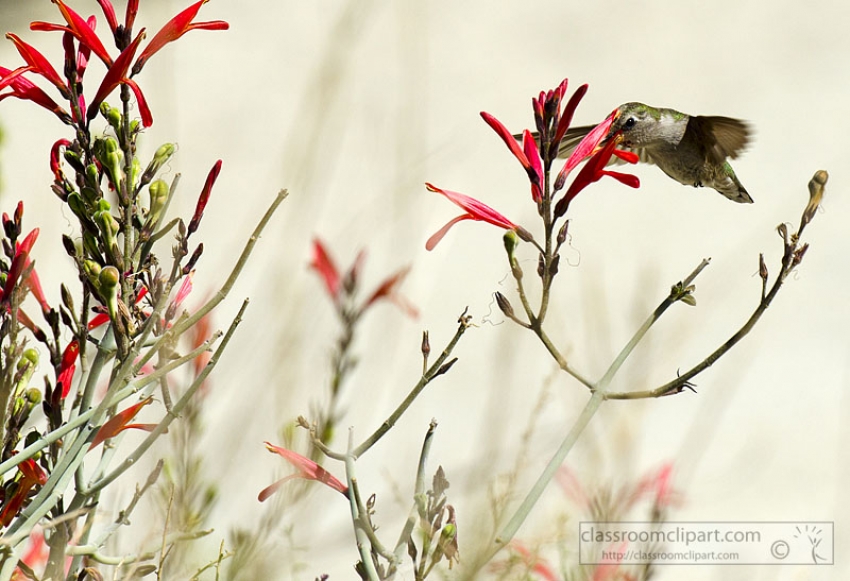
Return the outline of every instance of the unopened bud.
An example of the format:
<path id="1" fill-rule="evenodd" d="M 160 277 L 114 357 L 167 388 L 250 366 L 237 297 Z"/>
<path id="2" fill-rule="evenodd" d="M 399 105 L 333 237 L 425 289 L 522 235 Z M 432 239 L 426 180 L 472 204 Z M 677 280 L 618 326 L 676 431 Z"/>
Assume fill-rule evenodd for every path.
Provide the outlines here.
<path id="1" fill-rule="evenodd" d="M 566 241 L 568 233 L 568 228 L 571 220 L 566 220 L 560 229 L 557 235 L 557 243 L 560 247 Z"/>
<path id="2" fill-rule="evenodd" d="M 155 153 L 151 161 L 147 167 L 141 179 L 141 184 L 143 185 L 151 181 L 160 168 L 168 161 L 175 151 L 175 146 L 169 142 L 159 147 Z"/>
<path id="3" fill-rule="evenodd" d="M 117 287 L 120 280 L 120 274 L 117 268 L 116 269 L 113 265 L 102 268 L 98 276 L 98 281 L 102 292 L 106 295 L 113 293 Z"/>
<path id="4" fill-rule="evenodd" d="M 768 277 L 768 270 L 766 264 L 764 260 L 764 256 L 761 252 L 759 255 L 759 275 L 763 281 L 767 281 Z"/>
<path id="5" fill-rule="evenodd" d="M 517 233 L 513 230 L 507 230 L 503 236 L 503 240 L 504 246 L 510 262 L 513 262 L 514 253 L 519 243 Z"/>
<path id="6" fill-rule="evenodd" d="M 512 319 L 515 318 L 514 310 L 508 299 L 503 295 L 499 292 L 495 292 L 495 297 L 497 304 L 500 309 L 507 317 Z"/>
<path id="7" fill-rule="evenodd" d="M 526 242 L 533 242 L 534 240 L 533 235 L 527 230 L 521 226 L 516 226 L 514 229 L 520 239 Z"/>
<path id="8" fill-rule="evenodd" d="M 428 330 L 424 331 L 423 332 L 421 346 L 421 350 L 423 357 L 427 358 L 430 354 L 431 350 Z"/>
<path id="9" fill-rule="evenodd" d="M 560 255 L 556 254 L 553 258 L 550 264 L 549 268 L 549 272 L 550 276 L 554 276 L 558 273 L 559 267 Z"/>
<path id="10" fill-rule="evenodd" d="M 537 271 L 539 278 L 543 278 L 545 271 L 545 259 L 543 254 L 541 253 L 538 258 L 538 264 Z"/>
<path id="11" fill-rule="evenodd" d="M 828 178 L 828 173 L 823 170 L 819 170 L 814 175 L 808 184 L 810 196 L 810 200 L 802 216 L 801 228 L 810 222 L 817 210 L 822 200 Z"/>
<path id="12" fill-rule="evenodd" d="M 152 226 L 156 224 L 159 220 L 168 198 L 169 190 L 168 186 L 164 180 L 156 180 L 149 185 L 148 189 L 150 200 L 150 207 L 148 219 L 148 223 Z"/>

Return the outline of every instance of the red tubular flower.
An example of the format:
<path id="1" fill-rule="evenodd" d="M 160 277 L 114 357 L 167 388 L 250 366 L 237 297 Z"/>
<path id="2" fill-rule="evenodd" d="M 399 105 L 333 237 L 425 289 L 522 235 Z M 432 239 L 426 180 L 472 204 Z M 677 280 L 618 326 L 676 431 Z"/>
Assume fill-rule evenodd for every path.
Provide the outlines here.
<path id="1" fill-rule="evenodd" d="M 139 57 L 133 67 L 133 75 L 137 74 L 141 71 L 147 60 L 167 44 L 179 38 L 190 30 L 226 30 L 230 27 L 226 21 L 192 22 L 199 10 L 208 0 L 200 0 L 174 17 L 155 35 Z"/>
<path id="2" fill-rule="evenodd" d="M 531 572 L 535 573 L 543 579 L 547 581 L 557 581 L 561 578 L 555 572 L 551 565 L 543 558 L 538 555 L 533 553 L 520 541 L 511 541 L 510 548 L 517 553 L 520 558 L 525 565 Z"/>
<path id="3" fill-rule="evenodd" d="M 557 191 L 562 188 L 569 173 L 588 156 L 595 152 L 600 143 L 604 140 L 617 115 L 616 109 L 603 122 L 598 125 L 585 136 L 567 160 L 559 173 L 555 183 L 554 190 Z"/>
<path id="4" fill-rule="evenodd" d="M 56 182 L 63 183 L 63 176 L 61 168 L 61 161 L 60 157 L 61 153 L 61 149 L 69 147 L 72 143 L 68 140 L 63 138 L 56 141 L 51 148 L 50 159 L 50 169 L 54 176 Z"/>
<path id="5" fill-rule="evenodd" d="M 36 31 L 63 31 L 70 32 L 83 45 L 87 47 L 99 57 L 108 67 L 112 66 L 113 62 L 104 46 L 95 32 L 94 19 L 90 23 L 68 6 L 61 0 L 52 0 L 58 7 L 68 25 L 65 26 L 38 21 L 30 23 L 30 29 Z"/>
<path id="6" fill-rule="evenodd" d="M 23 41 L 16 35 L 12 33 L 7 33 L 6 37 L 12 41 L 21 56 L 27 64 L 35 72 L 39 74 L 52 83 L 66 99 L 70 96 L 68 88 L 63 80 L 55 69 L 49 62 L 38 50 Z"/>
<path id="7" fill-rule="evenodd" d="M 69 394 L 76 367 L 76 362 L 79 352 L 79 342 L 75 339 L 68 344 L 63 352 L 63 355 L 57 380 L 57 389 L 61 389 L 61 399 L 66 398 Z"/>
<path id="8" fill-rule="evenodd" d="M 117 31 L 118 24 L 115 11 L 113 6 L 110 0 L 96 0 L 101 7 L 108 24 L 113 34 Z"/>
<path id="9" fill-rule="evenodd" d="M 519 227 L 490 207 L 475 199 L 460 193 L 441 189 L 426 182 L 426 187 L 430 192 L 440 193 L 465 211 L 465 213 L 451 220 L 437 232 L 429 238 L 426 244 L 426 249 L 430 251 L 435 247 L 453 225 L 464 220 L 472 220 L 483 221 L 501 228 L 515 230 Z"/>
<path id="10" fill-rule="evenodd" d="M 609 142 L 588 161 L 570 186 L 562 199 L 556 204 L 555 215 L 559 216 L 565 213 L 570 201 L 587 186 L 599 180 L 604 176 L 609 176 L 632 188 L 640 187 L 639 177 L 605 169 L 614 153 L 619 141 L 618 137 L 612 137 Z"/>
<path id="11" fill-rule="evenodd" d="M 131 31 L 134 24 L 135 19 L 138 12 L 139 0 L 128 0 L 125 16 L 125 20 L 124 27 L 126 31 Z"/>
<path id="12" fill-rule="evenodd" d="M 383 281 L 367 300 L 362 307 L 363 312 L 370 306 L 379 300 L 384 299 L 388 299 L 399 307 L 408 315 L 413 318 L 418 318 L 418 311 L 412 303 L 411 303 L 397 291 L 397 287 L 402 283 L 404 279 L 410 271 L 409 265 L 397 272 Z"/>
<path id="13" fill-rule="evenodd" d="M 588 88 L 588 84 L 584 84 L 577 89 L 573 94 L 560 116 L 557 128 L 551 147 L 554 148 L 551 152 L 551 156 L 553 159 L 556 157 L 558 148 L 562 139 L 570 125 L 575 111 L 579 103 L 586 93 Z M 564 94 L 566 90 L 566 78 L 562 84 Z"/>
<path id="14" fill-rule="evenodd" d="M 536 143 L 530 138 L 527 140 L 523 137 L 523 148 L 521 149 L 511 133 L 503 124 L 490 114 L 482 111 L 480 115 L 500 137 L 505 143 L 513 154 L 524 168 L 532 185 L 532 194 L 536 203 L 538 200 L 538 196 L 542 197 L 541 191 L 542 175 L 542 165 L 540 161 Z M 534 160 L 530 159 L 528 153 L 532 153 Z M 529 141 L 532 144 L 526 145 Z"/>
<path id="15" fill-rule="evenodd" d="M 19 99 L 31 101 L 54 113 L 64 124 L 72 124 L 72 117 L 41 89 L 21 75 L 32 69 L 29 67 L 23 67 L 13 71 L 4 67 L 0 67 L 0 91 L 7 87 L 11 87 L 12 91 L 8 93 L 4 93 L 0 94 L 0 101 L 8 97 L 14 97 Z"/>
<path id="16" fill-rule="evenodd" d="M 341 280 L 339 272 L 337 268 L 322 242 L 318 238 L 314 238 L 313 243 L 313 258 L 310 267 L 317 271 L 323 280 L 328 294 L 336 304 L 339 300 L 341 285 Z"/>
<path id="17" fill-rule="evenodd" d="M 523 139 L 522 144 L 524 153 L 530 164 L 534 177 L 531 181 L 532 191 L 532 197 L 536 204 L 542 202 L 542 186 L 540 176 L 543 176 L 543 169 L 542 162 L 536 141 L 533 137 L 530 131 L 526 129 L 523 133 Z"/>
<path id="18" fill-rule="evenodd" d="M 187 230 L 189 235 L 195 232 L 198 227 L 211 193 L 211 191 L 220 172 L 222 164 L 222 160 L 218 160 L 208 174 L 206 181 L 197 203 L 196 208 Z"/>
<path id="19" fill-rule="evenodd" d="M 27 235 L 22 242 L 16 245 L 15 255 L 9 270 L 3 292 L 2 297 L 4 301 L 9 301 L 13 290 L 17 284 L 18 280 L 29 261 L 29 254 L 39 234 L 39 230 L 37 227 Z"/>
<path id="20" fill-rule="evenodd" d="M 149 397 L 116 414 L 101 426 L 91 443 L 89 451 L 106 440 L 114 437 L 121 432 L 127 429 L 140 429 L 146 431 L 152 431 L 156 428 L 157 424 L 132 424 L 128 423 L 140 412 L 141 408 L 149 404 L 153 401 L 153 397 Z"/>
<path id="21" fill-rule="evenodd" d="M 94 99 L 89 105 L 86 117 L 90 122 L 98 113 L 100 105 L 104 100 L 108 96 L 117 88 L 119 84 L 124 83 L 131 87 L 135 94 L 138 102 L 143 124 L 146 128 L 152 125 L 153 120 L 145 99 L 136 83 L 130 80 L 127 75 L 129 67 L 141 41 L 144 37 L 144 28 L 130 45 L 126 47 L 110 67 L 103 79 Z"/>
<path id="22" fill-rule="evenodd" d="M 295 467 L 298 472 L 277 481 L 259 493 L 258 499 L 261 503 L 273 494 L 286 482 L 294 478 L 301 478 L 320 482 L 348 497 L 348 487 L 323 468 L 311 460 L 287 449 L 265 442 L 266 447 L 269 452 L 278 454 Z"/>
<path id="23" fill-rule="evenodd" d="M 14 492 L 11 497 L 7 499 L 3 505 L 3 509 L 0 513 L 0 526 L 6 527 L 18 513 L 21 509 L 29 494 L 33 487 L 38 484 L 43 486 L 47 481 L 47 476 L 37 463 L 32 459 L 28 459 L 20 463 L 18 467 L 21 477 Z"/>

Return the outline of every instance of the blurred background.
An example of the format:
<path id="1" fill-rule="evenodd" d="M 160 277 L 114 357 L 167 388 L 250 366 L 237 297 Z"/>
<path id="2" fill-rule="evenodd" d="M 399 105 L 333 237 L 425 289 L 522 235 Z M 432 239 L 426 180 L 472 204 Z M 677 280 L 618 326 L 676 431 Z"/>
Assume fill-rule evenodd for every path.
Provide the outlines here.
<path id="1" fill-rule="evenodd" d="M 843 485 L 850 478 L 848 372 L 848 233 L 843 217 L 850 215 L 841 143 L 850 130 L 848 78 L 850 5 L 844 2 L 745 1 L 624 3 L 615 1 L 510 3 L 433 1 L 243 2 L 216 0 L 202 7 L 198 20 L 226 19 L 229 32 L 192 32 L 157 55 L 138 78 L 155 116 L 140 142 L 144 160 L 164 141 L 179 145 L 165 178 L 183 174 L 172 214 L 190 215 L 207 173 L 218 158 L 224 165 L 199 233 L 206 247 L 195 281 L 196 294 L 211 293 L 221 285 L 257 221 L 280 187 L 290 190 L 230 298 L 215 313 L 215 326 L 226 327 L 244 297 L 252 298 L 245 320 L 211 380 L 197 445 L 219 497 L 207 524 L 216 530 L 195 545 L 198 565 L 215 558 L 220 540 L 232 545 L 234 529 L 251 530 L 272 511 L 281 521 L 264 535 L 269 579 L 352 579 L 356 551 L 345 502 L 326 489 L 313 488 L 299 502 L 257 503 L 257 492 L 292 469 L 263 448 L 263 440 L 281 443 L 293 420 L 327 401 L 331 353 L 340 328 L 318 277 L 308 269 L 313 237 L 324 240 L 341 269 L 366 249 L 363 283 L 367 290 L 406 264 L 413 267 L 401 290 L 420 310 L 414 320 L 386 302 L 371 311 L 357 331 L 357 370 L 344 387 L 336 448 L 344 445 L 348 425 L 360 440 L 377 427 L 417 381 L 421 368 L 420 335 L 427 328 L 435 353 L 444 348 L 466 306 L 475 323 L 457 347 L 455 368 L 429 386 L 389 435 L 357 463 L 361 489 L 377 493 L 376 523 L 392 542 L 407 515 L 421 441 L 432 417 L 439 422 L 429 463 L 443 466 L 458 515 L 462 579 L 466 556 L 492 532 L 494 512 L 518 502 L 571 426 L 588 397 L 584 387 L 562 374 L 533 335 L 506 321 L 493 300 L 494 291 L 515 297 L 498 229 L 467 221 L 454 228 L 432 253 L 424 249 L 425 240 L 458 212 L 449 202 L 425 190 L 424 181 L 476 197 L 533 232 L 540 232 L 524 172 L 478 114 L 487 110 L 516 132 L 533 125 L 531 98 L 569 77 L 571 89 L 591 85 L 574 122 L 597 123 L 621 102 L 638 101 L 691 113 L 745 118 L 756 128 L 754 142 L 734 166 L 756 204 L 735 205 L 711 190 L 682 187 L 651 166 L 633 168 L 643 184 L 636 191 L 606 179 L 583 192 L 571 206 L 570 248 L 564 251 L 548 324 L 549 335 L 583 374 L 597 379 L 655 306 L 707 256 L 713 261 L 696 281 L 697 308 L 675 305 L 652 329 L 612 385 L 617 390 L 656 388 L 697 363 L 741 326 L 759 300 L 758 255 L 762 252 L 772 276 L 778 269 L 783 246 L 774 228 L 783 221 L 797 225 L 813 171 L 826 168 L 831 174 L 824 203 L 805 235 L 812 248 L 767 313 L 746 340 L 695 380 L 697 391 L 655 401 L 610 402 L 601 410 L 566 463 L 585 491 L 618 490 L 672 462 L 677 502 L 667 518 L 684 521 L 835 521 L 834 567 L 658 566 L 654 579 L 844 579 L 850 574 L 845 558 L 850 511 Z M 58 240 L 74 223 L 50 189 L 49 147 L 68 131 L 52 115 L 10 98 L 0 105 L 0 203 L 6 212 L 23 198 L 26 226 L 43 230 L 34 254 L 48 297 L 58 298 L 58 283 L 74 274 Z M 563 570 L 570 569 L 580 508 L 554 483 L 517 536 Z M 27 31 L 28 21 L 60 18 L 50 1 L 0 1 L 0 23 L 61 63 L 60 37 Z M 136 23 L 151 34 L 189 2 L 144 0 Z M 122 542 L 130 551 L 155 530 L 139 515 Z M 0 43 L 0 64 L 14 69 L 21 60 L 10 42 Z M 141 473 L 126 476 L 116 498 L 128 499 Z M 101 12 L 94 0 L 79 0 L 72 5 L 85 15 Z M 530 252 L 522 266 L 532 274 L 537 260 Z M 343 467 L 329 462 L 328 469 L 342 479 Z"/>

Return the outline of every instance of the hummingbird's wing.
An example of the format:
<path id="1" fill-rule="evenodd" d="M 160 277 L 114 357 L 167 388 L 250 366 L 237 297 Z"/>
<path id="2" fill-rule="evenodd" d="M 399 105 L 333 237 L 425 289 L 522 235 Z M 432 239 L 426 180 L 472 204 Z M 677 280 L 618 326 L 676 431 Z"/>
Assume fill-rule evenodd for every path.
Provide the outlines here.
<path id="1" fill-rule="evenodd" d="M 747 146 L 751 132 L 749 125 L 741 120 L 717 116 L 694 116 L 690 118 L 689 123 L 694 124 L 698 135 L 706 136 L 706 151 L 718 163 L 724 163 L 727 158 L 735 159 Z"/>
<path id="2" fill-rule="evenodd" d="M 569 128 L 566 132 L 560 144 L 557 158 L 565 159 L 568 158 L 582 140 L 595 126 L 589 125 Z M 621 145 L 620 149 L 631 151 L 635 153 L 639 156 L 639 161 L 645 163 L 652 163 L 652 161 L 646 152 L 645 148 L 631 148 Z M 613 155 L 608 165 L 619 165 L 627 163 Z M 522 134 L 512 135 L 518 142 L 522 142 Z M 539 136 L 538 132 L 533 132 L 532 135 L 539 145 Z"/>

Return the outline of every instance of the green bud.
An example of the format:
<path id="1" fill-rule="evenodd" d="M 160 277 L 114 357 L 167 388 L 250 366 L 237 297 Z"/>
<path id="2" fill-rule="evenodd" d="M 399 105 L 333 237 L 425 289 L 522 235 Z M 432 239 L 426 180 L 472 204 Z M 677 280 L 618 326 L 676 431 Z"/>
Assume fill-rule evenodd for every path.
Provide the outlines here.
<path id="1" fill-rule="evenodd" d="M 80 195 L 76 192 L 71 192 L 68 197 L 67 202 L 71 210 L 79 219 L 84 220 L 89 219 L 84 202 Z"/>
<path id="2" fill-rule="evenodd" d="M 100 195 L 96 189 L 90 186 L 84 186 L 81 190 L 82 199 L 91 207 L 96 207 L 100 198 Z"/>
<path id="3" fill-rule="evenodd" d="M 138 157 L 133 157 L 131 164 L 130 171 L 128 178 L 128 189 L 132 192 L 134 192 L 136 188 L 138 179 L 141 172 L 141 164 Z"/>
<path id="4" fill-rule="evenodd" d="M 148 219 L 148 224 L 153 225 L 157 223 L 168 199 L 169 188 L 164 180 L 156 180 L 150 184 L 148 188 L 150 199 L 150 207 Z"/>
<path id="5" fill-rule="evenodd" d="M 108 178 L 115 188 L 115 189 L 119 191 L 124 175 L 122 170 L 123 154 L 119 151 L 108 152 L 104 161 L 104 165 Z"/>
<path id="6" fill-rule="evenodd" d="M 504 246 L 510 262 L 513 262 L 514 253 L 519 243 L 518 236 L 514 230 L 507 230 L 503 236 L 503 240 Z"/>
<path id="7" fill-rule="evenodd" d="M 98 281 L 102 292 L 105 294 L 113 293 L 115 291 L 120 280 L 120 274 L 117 268 L 113 266 L 106 266 L 100 270 L 98 277 Z"/>
<path id="8" fill-rule="evenodd" d="M 120 111 L 116 108 L 111 107 L 107 102 L 103 102 L 100 107 L 100 111 L 109 124 L 118 132 L 120 131 L 122 124 L 122 117 Z"/>
<path id="9" fill-rule="evenodd" d="M 91 283 L 97 288 L 99 288 L 99 275 L 101 274 L 102 270 L 101 266 L 96 262 L 92 260 L 84 260 L 83 263 L 83 270 L 85 274 Z"/>
<path id="10" fill-rule="evenodd" d="M 88 184 L 93 186 L 99 182 L 99 174 L 98 169 L 96 165 L 92 163 L 86 167 L 86 181 Z M 95 141 L 96 144 L 100 143 L 99 141 Z"/>
<path id="11" fill-rule="evenodd" d="M 85 231 L 83 234 L 83 244 L 86 254 L 92 257 L 100 257 L 100 250 L 97 239 L 92 232 Z"/>
<path id="12" fill-rule="evenodd" d="M 36 388 L 31 387 L 26 390 L 23 396 L 28 400 L 30 404 L 36 405 L 40 403 L 42 399 L 42 395 L 40 391 Z"/>
<path id="13" fill-rule="evenodd" d="M 175 146 L 169 142 L 159 147 L 155 153 L 151 161 L 147 167 L 142 177 L 141 185 L 148 183 L 152 180 L 161 167 L 168 161 L 175 151 Z"/>

